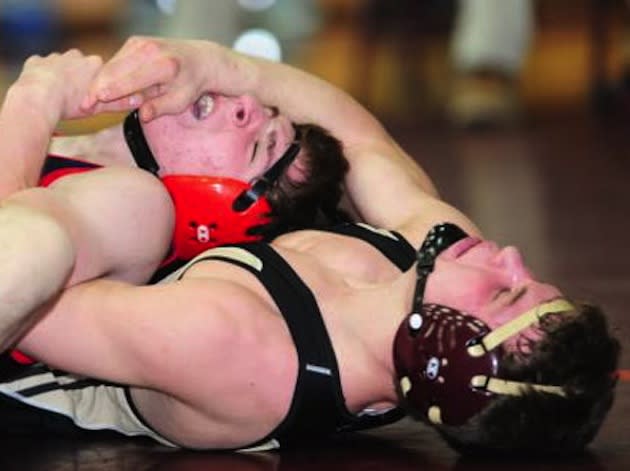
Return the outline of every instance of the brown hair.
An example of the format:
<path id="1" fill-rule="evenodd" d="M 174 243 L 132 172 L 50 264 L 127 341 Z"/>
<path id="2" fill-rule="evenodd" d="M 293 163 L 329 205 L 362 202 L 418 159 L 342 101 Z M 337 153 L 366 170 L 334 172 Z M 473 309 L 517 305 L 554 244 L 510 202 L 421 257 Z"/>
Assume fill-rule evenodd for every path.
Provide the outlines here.
<path id="1" fill-rule="evenodd" d="M 531 391 L 522 396 L 506 396 L 495 399 L 487 408 L 462 427 L 437 426 L 438 430 L 452 447 L 464 454 L 510 454 L 514 452 L 525 453 L 529 456 L 569 455 L 581 451 L 595 436 L 613 402 L 620 345 L 611 335 L 603 312 L 598 307 L 582 304 L 573 315 L 559 314 L 550 315 L 541 322 L 540 328 L 544 334 L 543 340 L 529 344 L 520 351 L 503 357 L 499 370 L 499 376 L 505 379 L 552 385 L 562 385 L 567 397 Z"/>
<path id="2" fill-rule="evenodd" d="M 276 221 L 270 226 L 260 228 L 268 240 L 276 235 L 293 230 L 315 228 L 348 220 L 347 215 L 338 208 L 343 191 L 343 181 L 349 166 L 344 154 L 341 142 L 324 129 L 314 124 L 300 124 L 296 126 L 301 134 L 300 141 L 302 152 L 298 158 L 304 170 L 304 177 L 299 181 L 291 180 L 286 173 L 282 175 L 267 195 Z"/>

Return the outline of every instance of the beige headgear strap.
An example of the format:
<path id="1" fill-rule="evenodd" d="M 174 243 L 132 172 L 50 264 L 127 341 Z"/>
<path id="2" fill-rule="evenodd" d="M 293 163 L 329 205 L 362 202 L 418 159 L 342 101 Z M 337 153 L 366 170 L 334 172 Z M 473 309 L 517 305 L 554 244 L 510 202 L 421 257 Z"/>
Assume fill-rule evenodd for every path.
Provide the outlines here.
<path id="1" fill-rule="evenodd" d="M 559 386 L 544 385 L 525 382 L 512 381 L 489 377 L 483 375 L 473 376 L 470 383 L 473 387 L 497 394 L 516 396 L 522 396 L 528 389 L 532 389 L 536 391 L 565 397 L 566 395 L 563 388 Z"/>
<path id="2" fill-rule="evenodd" d="M 480 343 L 469 347 L 467 350 L 470 355 L 474 357 L 479 357 L 492 350 L 509 338 L 517 334 L 535 323 L 539 322 L 547 314 L 573 311 L 574 307 L 567 301 L 563 299 L 558 299 L 550 302 L 540 304 L 518 316 L 512 320 L 492 331 L 483 338 Z"/>
<path id="3" fill-rule="evenodd" d="M 539 321 L 547 314 L 573 311 L 574 307 L 563 298 L 549 302 L 540 304 L 520 315 L 511 321 L 494 330 L 484 337 L 480 344 L 471 346 L 467 350 L 471 356 L 478 357 L 495 348 L 506 340 Z M 497 394 L 515 396 L 521 396 L 529 389 L 541 392 L 566 397 L 563 387 L 506 380 L 481 375 L 477 375 L 472 378 L 470 383 L 473 387 Z"/>

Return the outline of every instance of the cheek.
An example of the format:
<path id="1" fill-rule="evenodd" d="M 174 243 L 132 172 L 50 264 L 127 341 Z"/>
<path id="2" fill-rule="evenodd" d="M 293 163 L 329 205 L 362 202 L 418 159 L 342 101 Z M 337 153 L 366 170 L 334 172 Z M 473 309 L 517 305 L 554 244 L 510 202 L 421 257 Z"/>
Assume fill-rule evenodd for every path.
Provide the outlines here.
<path id="1" fill-rule="evenodd" d="M 493 295 L 497 292 L 497 286 L 486 277 L 479 276 L 479 273 L 469 270 L 453 270 L 448 273 L 443 273 L 437 272 L 430 276 L 427 285 L 425 296 L 426 302 L 442 304 L 458 310 L 473 314 L 477 313 L 492 300 Z"/>
<path id="2" fill-rule="evenodd" d="M 157 160 L 166 172 L 212 174 L 221 174 L 220 170 L 230 159 L 223 157 L 224 153 L 216 152 L 218 146 L 221 150 L 225 146 L 217 145 L 221 139 L 211 139 L 212 135 L 205 130 L 188 128 L 180 125 L 173 119 L 157 119 L 147 124 L 144 130 L 147 141 Z"/>
<path id="3" fill-rule="evenodd" d="M 157 119 L 145 125 L 144 130 L 145 138 L 156 158 L 161 159 L 168 157 L 178 147 L 174 144 L 178 141 L 177 136 L 178 135 L 177 130 L 173 124 L 166 120 Z"/>

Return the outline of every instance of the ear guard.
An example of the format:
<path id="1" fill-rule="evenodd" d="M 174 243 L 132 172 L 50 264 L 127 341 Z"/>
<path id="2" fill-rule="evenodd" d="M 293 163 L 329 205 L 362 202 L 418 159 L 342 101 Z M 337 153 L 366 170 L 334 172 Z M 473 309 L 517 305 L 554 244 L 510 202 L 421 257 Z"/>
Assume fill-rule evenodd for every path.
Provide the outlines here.
<path id="1" fill-rule="evenodd" d="M 429 234 L 418 254 L 418 278 L 412 312 L 401 324 L 394 339 L 394 363 L 401 390 L 409 405 L 427 421 L 434 424 L 461 425 L 483 410 L 496 395 L 521 395 L 530 390 L 565 396 L 562 387 L 505 380 L 497 377 L 500 363 L 503 355 L 502 343 L 540 320 L 544 315 L 574 310 L 566 300 L 556 300 L 536 306 L 493 331 L 479 319 L 444 306 L 423 303 L 423 295 L 427 277 L 433 269 L 436 257 L 449 246 L 466 236 L 460 229 L 449 224 L 436 226 Z"/>
<path id="2" fill-rule="evenodd" d="M 252 229 L 272 222 L 271 215 L 272 210 L 266 198 L 258 198 L 241 211 L 234 210 L 234 206 L 240 196 L 251 188 L 249 184 L 230 178 L 171 175 L 161 178 L 173 201 L 176 215 L 173 242 L 177 258 L 184 260 L 191 259 L 203 251 L 216 246 L 239 242 L 250 242 L 260 240 L 262 235 L 252 233 Z"/>

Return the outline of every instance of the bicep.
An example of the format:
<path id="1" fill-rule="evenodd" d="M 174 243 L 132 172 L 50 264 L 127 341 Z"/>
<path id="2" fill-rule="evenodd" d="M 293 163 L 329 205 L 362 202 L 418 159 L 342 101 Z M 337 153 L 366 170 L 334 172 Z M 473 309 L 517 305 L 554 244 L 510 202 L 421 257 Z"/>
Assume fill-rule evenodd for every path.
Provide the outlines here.
<path id="1" fill-rule="evenodd" d="M 175 283 L 140 287 L 107 280 L 98 280 L 79 285 L 65 291 L 60 298 L 43 316 L 41 320 L 19 343 L 18 348 L 51 366 L 75 373 L 114 382 L 169 391 L 183 357 L 194 358 L 194 353 L 188 350 L 194 347 L 196 337 L 212 331 L 213 308 L 204 292 L 213 293 L 211 285 L 202 290 L 196 283 Z M 203 325 L 198 322 L 202 311 L 207 318 Z"/>

